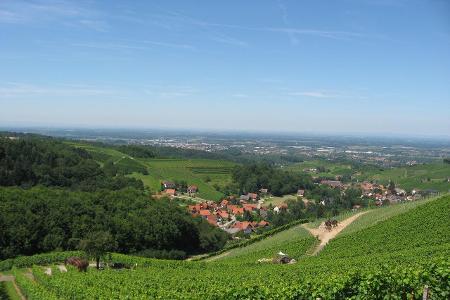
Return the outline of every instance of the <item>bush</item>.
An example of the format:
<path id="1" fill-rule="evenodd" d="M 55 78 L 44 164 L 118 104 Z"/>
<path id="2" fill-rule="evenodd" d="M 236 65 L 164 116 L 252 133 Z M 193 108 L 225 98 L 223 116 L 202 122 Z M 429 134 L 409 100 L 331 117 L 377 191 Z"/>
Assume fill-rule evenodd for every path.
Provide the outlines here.
<path id="1" fill-rule="evenodd" d="M 179 250 L 161 250 L 151 249 L 147 249 L 133 254 L 133 255 L 141 257 L 150 258 L 162 259 L 175 260 L 182 260 L 187 258 L 187 256 L 186 252 Z"/>

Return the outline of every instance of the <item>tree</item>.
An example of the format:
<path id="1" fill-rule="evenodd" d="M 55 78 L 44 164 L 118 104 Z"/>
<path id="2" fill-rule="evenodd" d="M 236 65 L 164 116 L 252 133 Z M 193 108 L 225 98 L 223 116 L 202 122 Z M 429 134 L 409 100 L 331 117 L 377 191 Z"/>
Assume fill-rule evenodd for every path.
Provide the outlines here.
<path id="1" fill-rule="evenodd" d="M 395 192 L 395 187 L 396 189 L 395 183 L 393 181 L 389 181 L 388 187 L 387 187 L 389 191 L 393 193 Z"/>
<path id="2" fill-rule="evenodd" d="M 79 249 L 83 250 L 89 258 L 94 258 L 96 261 L 96 268 L 99 269 L 100 259 L 108 254 L 108 252 L 114 251 L 117 247 L 117 243 L 109 232 L 103 231 L 97 231 L 91 233 L 87 235 L 86 239 L 81 240 L 79 245 Z"/>

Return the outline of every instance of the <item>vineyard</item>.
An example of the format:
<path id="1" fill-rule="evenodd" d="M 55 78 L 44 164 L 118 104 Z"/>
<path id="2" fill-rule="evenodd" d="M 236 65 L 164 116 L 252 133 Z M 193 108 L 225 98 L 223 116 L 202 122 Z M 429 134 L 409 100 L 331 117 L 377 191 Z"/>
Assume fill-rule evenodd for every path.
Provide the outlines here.
<path id="1" fill-rule="evenodd" d="M 450 220 L 448 216 L 450 209 L 450 197 L 446 196 L 388 217 L 365 223 L 331 241 L 318 256 L 307 256 L 307 250 L 316 240 L 297 226 L 236 251 L 223 259 L 209 262 L 168 261 L 140 258 L 115 254 L 111 259 L 128 264 L 131 269 L 116 270 L 108 269 L 101 271 L 89 269 L 87 273 L 81 273 L 69 267 L 68 272 L 59 272 L 56 262 L 62 260 L 64 254 L 42 255 L 37 259 L 27 258 L 9 262 L 8 266 L 0 264 L 1 268 L 12 267 L 18 284 L 28 299 L 248 299 L 347 299 L 421 299 L 424 286 L 429 285 L 431 299 L 448 299 L 450 295 L 449 277 L 450 273 Z M 294 265 L 278 265 L 270 263 L 258 263 L 257 259 L 271 255 L 281 250 L 291 253 L 300 260 Z M 52 276 L 44 274 L 45 269 L 42 265 L 52 266 Z M 33 264 L 41 265 L 27 269 Z"/>

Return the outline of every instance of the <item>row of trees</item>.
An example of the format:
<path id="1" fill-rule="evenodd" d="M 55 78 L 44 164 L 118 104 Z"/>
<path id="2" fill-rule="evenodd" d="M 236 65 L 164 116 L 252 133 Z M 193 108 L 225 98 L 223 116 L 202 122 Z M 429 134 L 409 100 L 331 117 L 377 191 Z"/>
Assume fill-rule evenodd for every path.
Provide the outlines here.
<path id="1" fill-rule="evenodd" d="M 164 253 L 175 250 L 182 253 L 191 254 L 217 250 L 223 247 L 228 237 L 225 232 L 210 225 L 205 220 L 192 218 L 182 207 L 166 199 L 152 200 L 136 189 L 125 189 L 118 191 L 108 191 L 84 192 L 42 187 L 26 189 L 8 187 L 0 189 L 0 260 L 21 255 L 28 255 L 56 250 L 92 249 L 95 244 L 107 240 L 101 245 L 109 251 L 128 253 Z"/>

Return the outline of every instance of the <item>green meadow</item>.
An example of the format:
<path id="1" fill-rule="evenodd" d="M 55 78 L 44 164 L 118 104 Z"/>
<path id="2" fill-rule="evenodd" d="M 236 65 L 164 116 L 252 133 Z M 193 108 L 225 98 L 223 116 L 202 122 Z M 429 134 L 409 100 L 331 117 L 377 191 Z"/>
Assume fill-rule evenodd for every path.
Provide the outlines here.
<path id="1" fill-rule="evenodd" d="M 164 180 L 177 181 L 184 181 L 189 185 L 198 185 L 199 191 L 196 196 L 203 199 L 218 200 L 222 198 L 223 194 L 216 189 L 222 187 L 231 182 L 231 171 L 235 163 L 223 160 L 201 159 L 156 158 L 146 159 L 134 158 L 115 149 L 98 145 L 87 144 L 83 143 L 67 142 L 69 144 L 87 150 L 93 157 L 96 161 L 102 165 L 109 160 L 113 160 L 115 164 L 132 169 L 138 169 L 144 167 L 149 173 L 144 175 L 140 172 L 132 172 L 129 176 L 142 180 L 145 186 L 149 188 L 153 194 L 160 191 L 160 182 Z"/>

